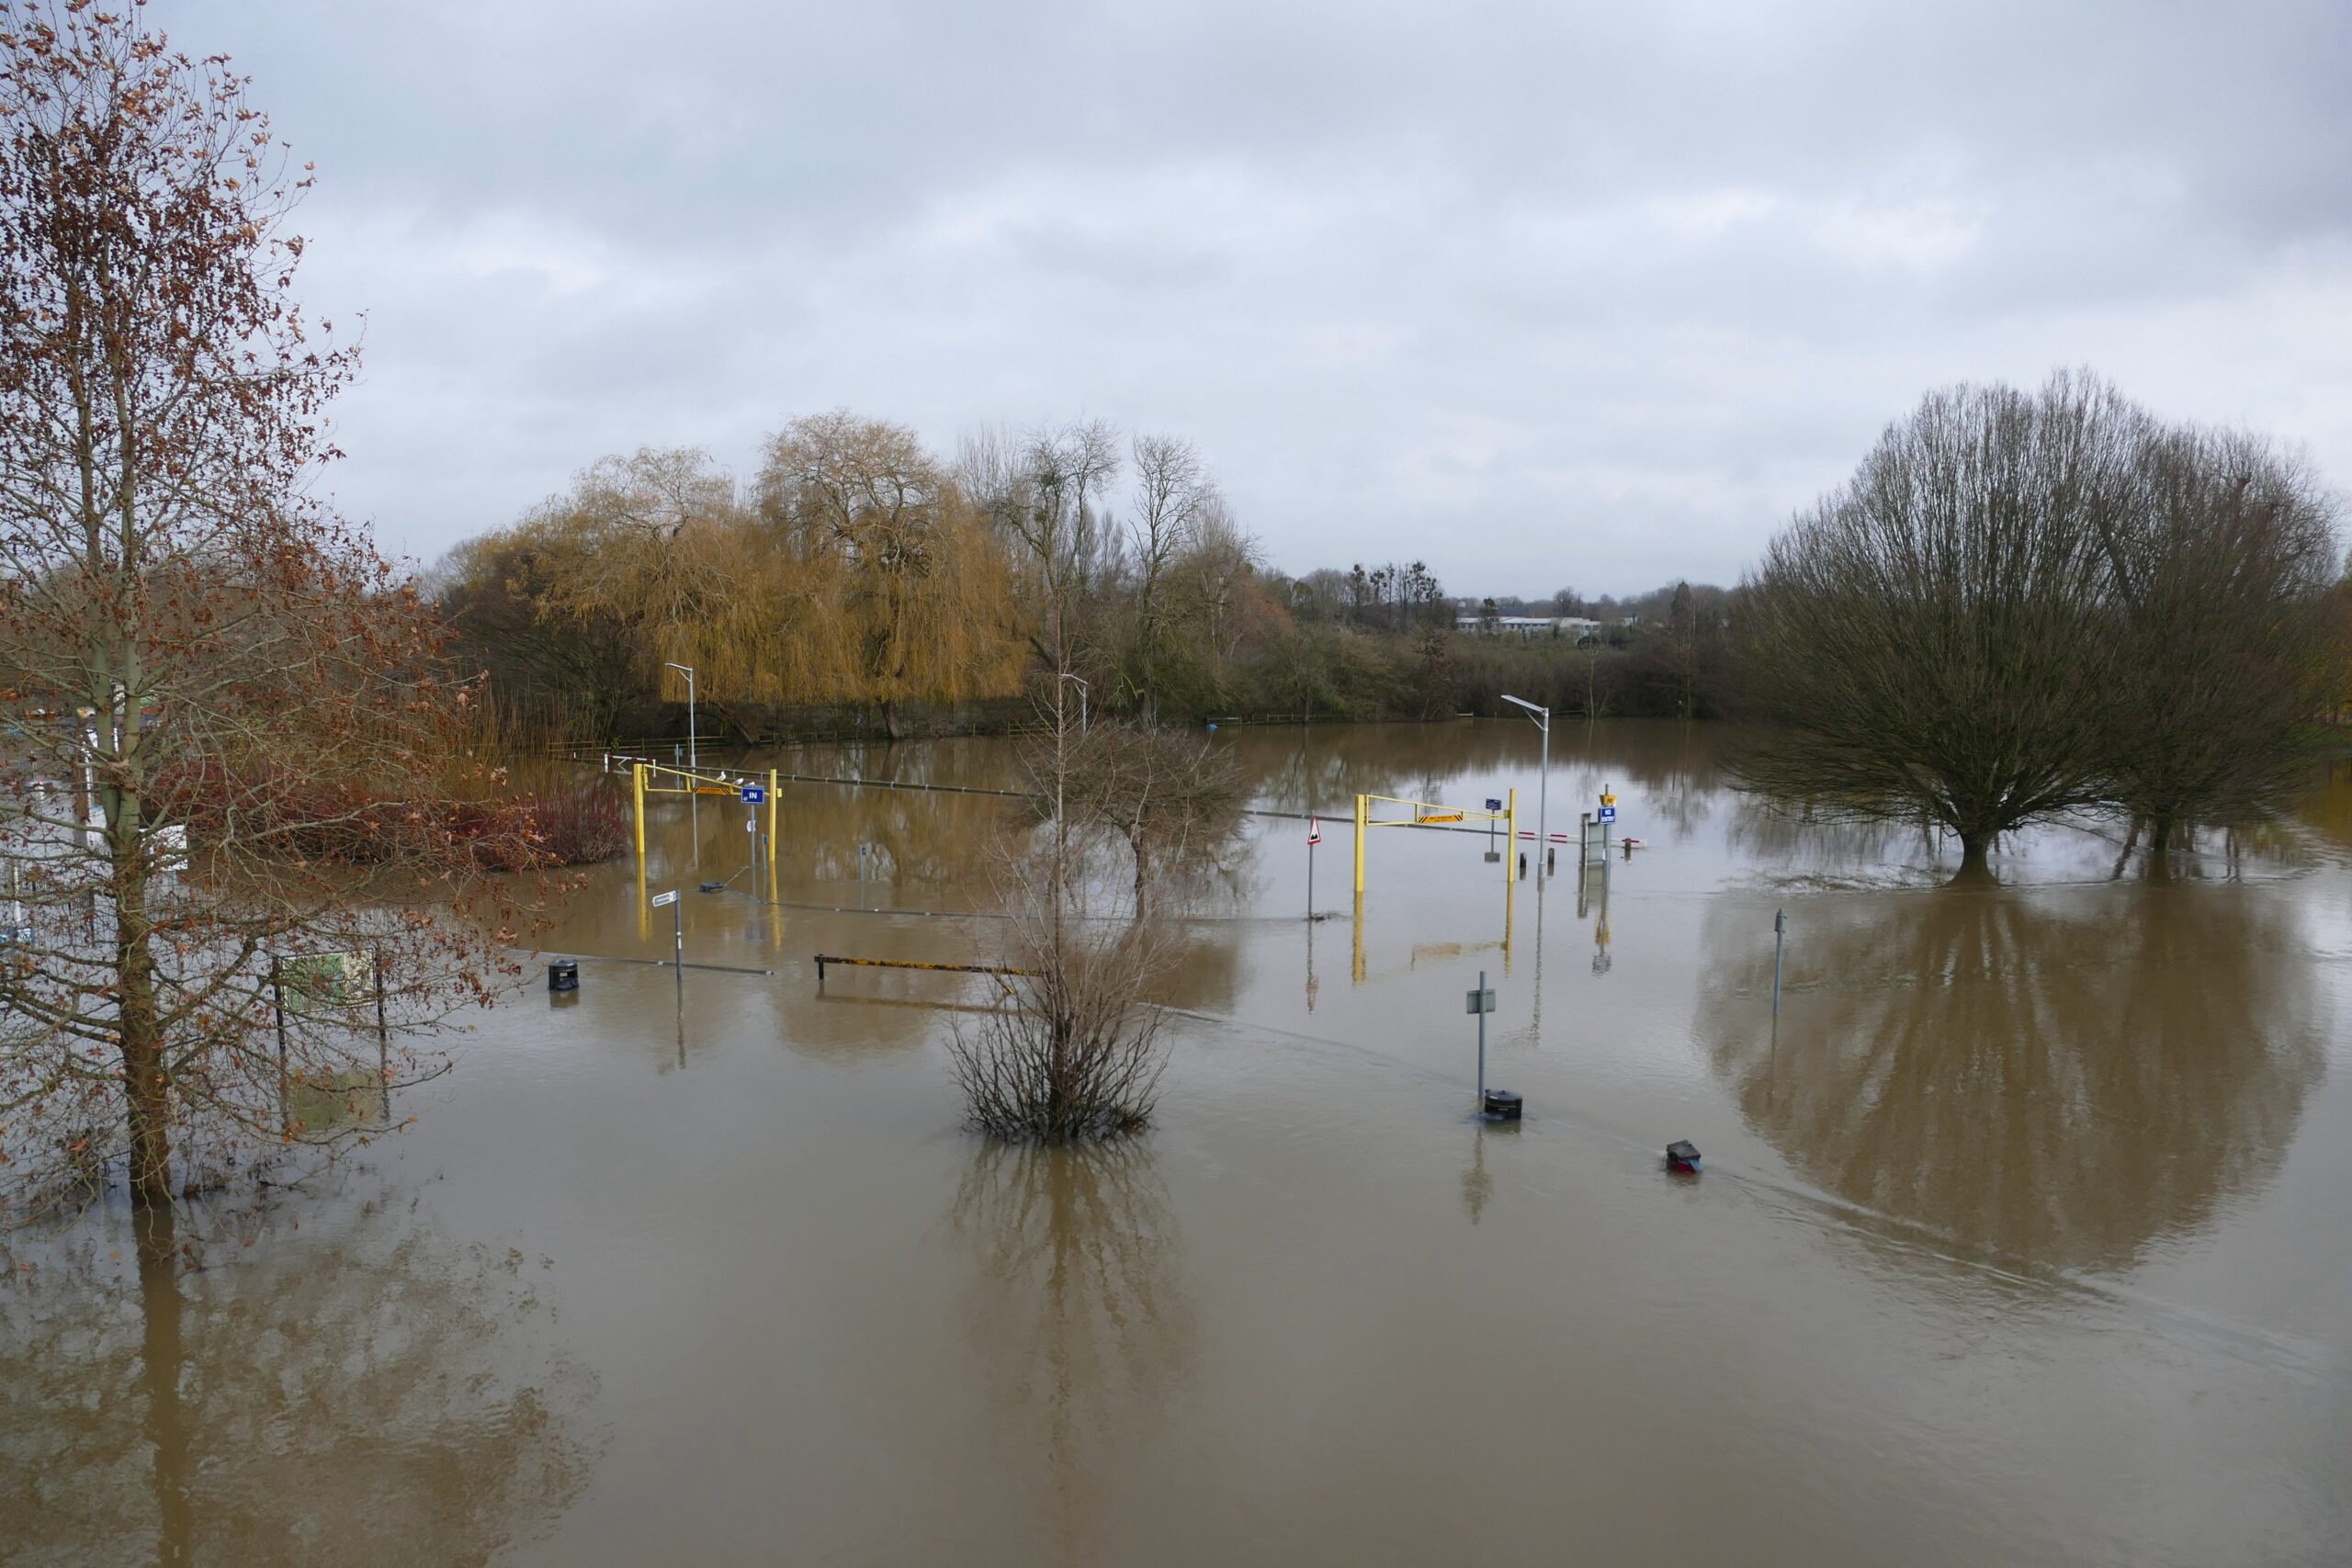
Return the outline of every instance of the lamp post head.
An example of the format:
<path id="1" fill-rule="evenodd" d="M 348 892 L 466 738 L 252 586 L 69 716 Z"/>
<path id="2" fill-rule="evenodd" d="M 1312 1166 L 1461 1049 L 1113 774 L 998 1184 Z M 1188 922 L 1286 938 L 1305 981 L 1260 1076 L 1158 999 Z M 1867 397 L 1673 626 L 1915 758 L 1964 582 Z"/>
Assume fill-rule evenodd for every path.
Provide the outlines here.
<path id="1" fill-rule="evenodd" d="M 1510 694 L 1503 694 L 1501 700 L 1518 706 L 1539 717 L 1539 721 L 1547 725 L 1551 711 L 1545 707 Z"/>

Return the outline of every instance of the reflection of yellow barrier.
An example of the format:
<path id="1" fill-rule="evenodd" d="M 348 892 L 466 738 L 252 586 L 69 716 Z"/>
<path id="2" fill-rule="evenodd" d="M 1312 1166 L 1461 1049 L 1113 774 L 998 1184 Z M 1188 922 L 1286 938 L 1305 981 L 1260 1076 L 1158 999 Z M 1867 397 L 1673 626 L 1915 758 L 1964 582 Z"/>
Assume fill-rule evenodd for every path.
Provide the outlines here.
<path id="1" fill-rule="evenodd" d="M 1361 897 L 1364 887 L 1364 841 L 1368 829 L 1385 827 L 1404 828 L 1447 827 L 1481 821 L 1506 829 L 1507 849 L 1502 858 L 1507 883 L 1513 877 L 1512 852 L 1516 846 L 1516 789 L 1507 792 L 1506 808 L 1500 811 L 1476 811 L 1450 807 L 1443 805 L 1363 794 L 1355 796 L 1354 892 Z M 1398 805 L 1409 808 L 1409 818 L 1382 819 L 1374 814 L 1378 804 Z"/>
<path id="2" fill-rule="evenodd" d="M 1516 877 L 1506 880 L 1504 918 L 1500 943 L 1416 943 L 1409 952 L 1408 967 L 1424 956 L 1456 959 L 1499 946 L 1506 977 L 1510 975 L 1512 953 L 1513 910 Z M 1353 900 L 1351 940 L 1351 979 L 1360 985 L 1369 978 L 1364 946 L 1365 922 L 1363 897 L 1359 891 Z"/>

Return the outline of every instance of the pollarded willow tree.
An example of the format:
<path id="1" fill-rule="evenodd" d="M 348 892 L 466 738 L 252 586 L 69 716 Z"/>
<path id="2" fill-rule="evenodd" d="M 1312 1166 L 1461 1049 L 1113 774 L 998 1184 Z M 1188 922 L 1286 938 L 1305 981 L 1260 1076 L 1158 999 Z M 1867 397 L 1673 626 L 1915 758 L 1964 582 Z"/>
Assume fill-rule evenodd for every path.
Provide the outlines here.
<path id="1" fill-rule="evenodd" d="M 2117 519 L 2128 502 L 2134 412 L 2104 386 L 2061 374 L 2033 394 L 1997 385 L 1937 391 L 1885 433 L 1854 475 L 1776 537 L 1751 581 L 1739 629 L 1754 689 L 1780 728 L 1776 744 L 1746 760 L 1748 783 L 1838 812 L 1931 818 L 1960 838 L 1965 875 L 1985 875 L 1994 837 L 2034 819 L 2099 801 L 2106 792 L 2098 746 L 2117 668 L 2114 638 L 2097 636 L 2105 594 L 2097 523 Z"/>
<path id="2" fill-rule="evenodd" d="M 2093 376 L 2059 373 L 2032 394 L 1998 385 L 1939 391 L 1887 431 L 1856 473 L 1776 538 L 1748 585 L 1737 623 L 1748 680 L 1778 733 L 1740 764 L 1748 784 L 1830 814 L 1933 819 L 1960 838 L 1963 877 L 1983 876 L 1996 835 L 2079 807 L 2120 811 L 2151 825 L 2156 851 L 2198 813 L 2259 811 L 2292 784 L 2304 731 L 2339 657 L 2324 604 L 2335 547 L 2332 508 L 2304 468 L 2250 436 L 2163 424 Z"/>
<path id="3" fill-rule="evenodd" d="M 2158 868 L 2179 829 L 2208 814 L 2242 818 L 2278 805 L 2301 788 L 2322 734 L 2312 721 L 2339 685 L 2345 653 L 2329 601 L 2337 566 L 2334 504 L 2306 463 L 2246 433 L 2152 426 L 2138 442 L 2131 506 L 2099 532 L 2121 660 L 2102 733 L 2105 771 L 2115 803 L 2145 830 Z"/>
<path id="4" fill-rule="evenodd" d="M 435 621 L 364 536 L 311 500 L 307 484 L 331 452 L 320 422 L 354 362 L 303 315 L 290 290 L 302 243 L 284 226 L 307 184 L 222 59 L 191 60 L 127 11 L 0 4 L 0 694 L 9 729 L 0 773 L 0 865 L 8 926 L 0 953 L 0 1170 L 11 1190 L 50 1190 L 62 1165 L 88 1182 L 125 1173 L 136 1203 L 153 1209 L 250 1151 L 363 1135 L 391 1080 L 417 1065 L 390 1039 L 484 991 L 493 960 L 460 906 L 481 893 L 481 863 L 528 846 L 485 846 L 447 804 L 447 783 L 468 692 L 441 677 Z"/>

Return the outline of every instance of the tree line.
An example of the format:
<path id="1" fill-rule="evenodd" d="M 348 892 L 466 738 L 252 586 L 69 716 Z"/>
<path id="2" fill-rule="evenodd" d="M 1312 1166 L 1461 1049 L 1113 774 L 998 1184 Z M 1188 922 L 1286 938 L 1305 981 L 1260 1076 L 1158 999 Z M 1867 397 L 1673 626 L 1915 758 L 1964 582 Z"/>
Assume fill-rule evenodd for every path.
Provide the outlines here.
<path id="1" fill-rule="evenodd" d="M 585 741 L 670 732 L 684 721 L 683 666 L 694 670 L 695 701 L 729 735 L 746 743 L 797 730 L 857 726 L 876 735 L 1020 722 L 1031 677 L 1064 670 L 1083 680 L 1093 709 L 1156 723 L 1220 717 L 1326 719 L 1432 718 L 1495 709 L 1501 691 L 1548 693 L 1564 712 L 1704 716 L 1724 709 L 1724 592 L 1684 584 L 1649 596 L 1649 615 L 1613 615 L 1605 637 L 1482 643 L 1456 633 L 1460 606 L 1425 562 L 1358 564 L 1291 577 L 1269 569 L 1192 442 L 1087 420 L 1028 431 L 984 428 L 944 457 L 895 422 L 836 412 L 792 419 L 763 443 L 759 468 L 745 484 L 699 447 L 649 448 L 598 459 L 515 523 L 462 544 L 438 567 L 433 591 L 462 659 L 487 671 L 495 698 L 541 728 Z"/>

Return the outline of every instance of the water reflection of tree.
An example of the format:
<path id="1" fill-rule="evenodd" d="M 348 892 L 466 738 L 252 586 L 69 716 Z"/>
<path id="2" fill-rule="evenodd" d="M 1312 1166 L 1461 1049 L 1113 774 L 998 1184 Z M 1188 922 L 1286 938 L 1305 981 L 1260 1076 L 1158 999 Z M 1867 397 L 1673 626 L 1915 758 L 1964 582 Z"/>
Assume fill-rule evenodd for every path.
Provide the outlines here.
<path id="1" fill-rule="evenodd" d="M 990 1144 L 978 1151 L 959 1186 L 950 1219 L 955 1232 L 975 1247 L 982 1270 L 970 1297 L 974 1332 L 999 1389 L 992 1404 L 1016 1428 L 1010 1436 L 1014 1450 L 1035 1452 L 1060 1559 L 1077 1562 L 1097 1558 L 1103 1506 L 1119 1462 L 1149 1432 L 1193 1349 L 1192 1324 L 1178 1265 L 1178 1242 L 1165 1191 L 1147 1145 L 1132 1139 L 1050 1148 Z"/>
<path id="2" fill-rule="evenodd" d="M 1811 875 L 1844 881 L 1917 880 L 1919 871 L 1933 871 L 1939 845 L 1930 829 L 1883 820 L 1808 818 L 1803 810 L 1755 795 L 1739 795 L 1727 829 L 1727 845 L 1758 862 L 1804 863 Z"/>
<path id="3" fill-rule="evenodd" d="M 1996 1255 L 2064 1268 L 2124 1269 L 2151 1243 L 2205 1224 L 2228 1199 L 2267 1179 L 2324 1066 L 2312 975 L 2284 915 L 2256 893 L 2217 888 L 2129 886 L 2072 899 L 1955 892 L 1811 901 L 1791 919 L 1787 998 L 1776 1033 L 1770 1014 L 1771 933 L 1752 907 L 1720 904 L 1706 919 L 1707 974 L 1697 1026 L 1747 1121 L 1807 1178 L 1852 1201 L 1927 1225 Z"/>
<path id="4" fill-rule="evenodd" d="M 52 1256 L 0 1288 L 0 1561 L 52 1563 L 482 1562 L 548 1527 L 584 1484 L 591 1461 L 577 1418 L 593 1382 L 551 1348 L 532 1280 L 537 1264 L 444 1247 L 401 1213 L 373 1203 L 350 1210 L 331 1242 L 310 1236 L 295 1257 L 197 1237 L 199 1221 L 170 1210 L 113 1223 L 107 1238 Z M 227 1247 L 240 1256 L 199 1269 Z"/>

